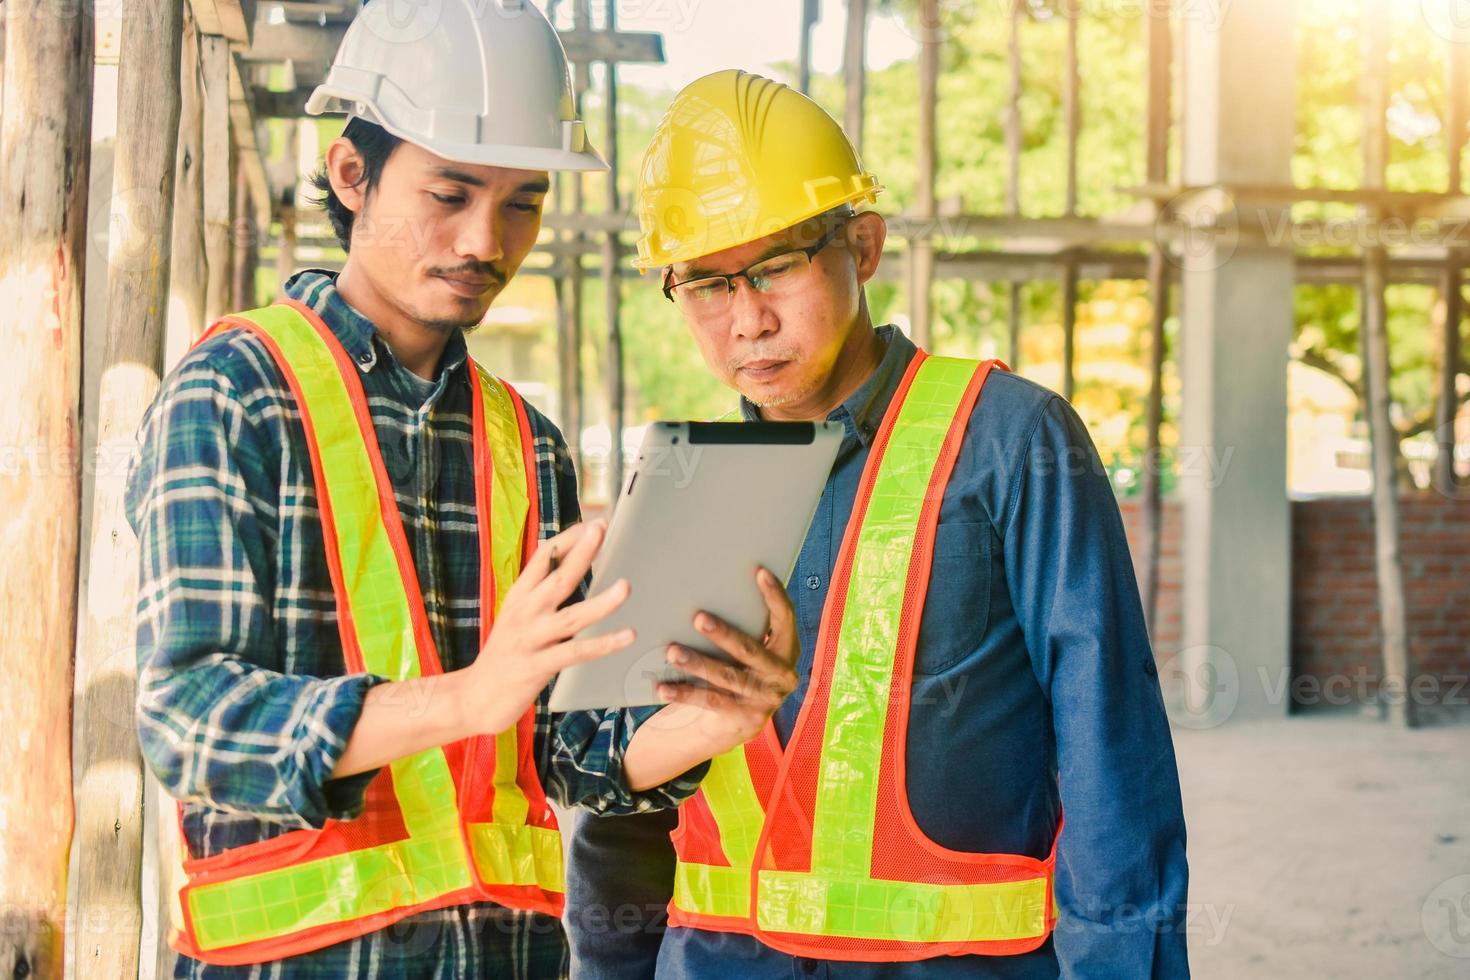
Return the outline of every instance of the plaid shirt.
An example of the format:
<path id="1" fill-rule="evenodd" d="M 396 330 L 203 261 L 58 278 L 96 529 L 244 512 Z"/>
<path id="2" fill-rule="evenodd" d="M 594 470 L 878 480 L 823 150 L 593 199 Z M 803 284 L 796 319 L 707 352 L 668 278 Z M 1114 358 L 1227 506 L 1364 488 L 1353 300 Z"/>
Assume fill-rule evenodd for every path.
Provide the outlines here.
<path id="1" fill-rule="evenodd" d="M 183 803 L 182 825 L 191 856 L 198 857 L 359 814 L 371 773 L 329 780 L 376 676 L 346 674 L 306 441 L 295 399 L 263 344 L 243 330 L 217 335 L 190 352 L 164 382 L 142 423 L 128 478 L 127 513 L 140 542 L 141 567 L 137 619 L 138 688 L 137 723 L 143 755 L 165 788 Z M 434 381 L 423 381 L 398 363 L 371 323 L 340 298 L 331 274 L 307 270 L 286 283 L 286 292 L 318 312 L 357 364 L 405 529 L 439 656 L 446 671 L 467 666 L 479 652 L 479 558 L 472 469 L 470 385 L 463 334 L 452 335 Z M 377 933 L 261 968 L 218 968 L 181 958 L 177 977 L 554 976 L 564 972 L 565 941 L 558 921 L 485 903 L 423 913 Z M 611 814 L 675 806 L 696 787 L 689 779 L 633 795 L 621 779 L 621 758 L 636 722 L 620 712 L 550 715 L 544 693 L 538 704 L 535 745 L 539 776 L 551 800 Z M 535 447 L 542 539 L 579 520 L 575 479 L 564 441 L 555 426 L 528 406 Z"/>

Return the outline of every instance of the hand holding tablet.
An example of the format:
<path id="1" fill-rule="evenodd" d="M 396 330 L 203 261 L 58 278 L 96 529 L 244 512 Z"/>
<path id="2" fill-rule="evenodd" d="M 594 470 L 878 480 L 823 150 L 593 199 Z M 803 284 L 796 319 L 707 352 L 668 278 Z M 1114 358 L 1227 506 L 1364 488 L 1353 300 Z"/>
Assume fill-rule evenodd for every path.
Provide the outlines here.
<path id="1" fill-rule="evenodd" d="M 772 589 L 784 591 L 779 582 L 758 585 L 756 574 L 760 567 L 784 574 L 793 567 L 842 439 L 840 423 L 656 423 L 650 427 L 616 509 L 604 547 L 593 563 L 592 602 L 607 585 L 625 579 L 632 585 L 628 599 L 577 638 L 590 640 L 633 628 L 636 638 L 626 649 L 562 670 L 550 699 L 552 711 L 651 705 L 671 700 L 730 708 L 735 697 L 763 701 L 767 695 L 755 689 L 767 685 L 778 691 L 784 678 L 771 642 L 755 644 L 752 639 L 766 636 Z M 710 614 L 716 629 L 703 633 L 693 624 L 699 612 Z M 671 648 L 691 654 L 684 663 L 671 662 Z M 747 688 L 741 695 L 725 687 L 726 683 Z"/>

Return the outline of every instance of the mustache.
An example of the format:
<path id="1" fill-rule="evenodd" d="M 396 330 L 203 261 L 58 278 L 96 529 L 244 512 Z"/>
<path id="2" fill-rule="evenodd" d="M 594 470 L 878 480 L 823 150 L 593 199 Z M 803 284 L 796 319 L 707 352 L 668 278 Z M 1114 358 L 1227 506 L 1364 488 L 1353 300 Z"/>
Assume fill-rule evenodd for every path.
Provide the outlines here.
<path id="1" fill-rule="evenodd" d="M 470 262 L 454 267 L 435 267 L 428 270 L 430 275 L 449 278 L 473 280 L 488 280 L 499 286 L 504 286 L 508 279 L 507 273 L 490 263 Z"/>

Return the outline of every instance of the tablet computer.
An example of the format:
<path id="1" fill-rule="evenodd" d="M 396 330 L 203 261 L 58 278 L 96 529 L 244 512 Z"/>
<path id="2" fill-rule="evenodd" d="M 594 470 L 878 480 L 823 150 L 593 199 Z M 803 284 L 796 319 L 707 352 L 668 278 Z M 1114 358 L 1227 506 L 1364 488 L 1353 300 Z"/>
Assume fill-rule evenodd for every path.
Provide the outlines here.
<path id="1" fill-rule="evenodd" d="M 574 666 L 558 675 L 549 703 L 553 712 L 662 704 L 655 690 L 660 681 L 688 679 L 665 660 L 671 642 L 719 654 L 692 625 L 696 611 L 709 611 L 749 634 L 760 636 L 768 614 L 754 577 L 762 565 L 783 579 L 790 575 L 841 444 L 843 425 L 831 422 L 660 422 L 650 425 L 617 502 L 602 549 L 592 565 L 592 594 L 626 577 L 632 587 L 628 599 L 604 621 L 581 635 L 595 636 L 633 626 L 637 637 L 630 647 L 599 660 Z"/>

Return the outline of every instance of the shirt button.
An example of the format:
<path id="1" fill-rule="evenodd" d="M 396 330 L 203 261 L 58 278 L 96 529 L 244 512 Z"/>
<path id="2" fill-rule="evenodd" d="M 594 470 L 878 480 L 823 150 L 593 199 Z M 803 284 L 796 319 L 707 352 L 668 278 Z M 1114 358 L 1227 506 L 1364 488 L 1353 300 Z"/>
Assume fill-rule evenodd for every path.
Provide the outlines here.
<path id="1" fill-rule="evenodd" d="M 816 590 L 820 587 L 821 581 L 818 575 L 811 575 L 806 578 L 805 583 L 809 590 Z"/>
<path id="2" fill-rule="evenodd" d="M 807 974 L 814 974 L 818 972 L 819 966 L 818 960 L 810 959 L 804 959 L 802 962 L 802 969 Z"/>

